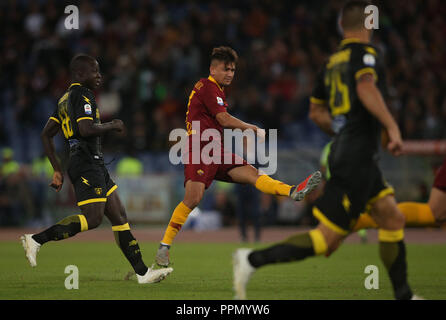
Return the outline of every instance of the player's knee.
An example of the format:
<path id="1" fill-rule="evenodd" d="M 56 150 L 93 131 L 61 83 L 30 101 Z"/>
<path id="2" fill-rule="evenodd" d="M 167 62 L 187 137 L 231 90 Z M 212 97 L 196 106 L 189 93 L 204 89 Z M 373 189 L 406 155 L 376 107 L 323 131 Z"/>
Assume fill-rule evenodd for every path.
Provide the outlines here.
<path id="1" fill-rule="evenodd" d="M 186 206 L 191 209 L 195 208 L 201 202 L 203 195 L 204 194 L 200 192 L 196 192 L 192 194 L 191 194 L 186 197 L 185 197 L 184 201 L 183 201 Z"/>
<path id="2" fill-rule="evenodd" d="M 432 214 L 436 222 L 443 223 L 441 222 L 446 222 L 446 208 L 443 203 L 443 201 L 438 201 L 431 196 L 431 199 L 430 199 L 428 204 L 432 212 Z"/>
<path id="3" fill-rule="evenodd" d="M 446 222 L 446 207 L 442 206 L 430 206 L 432 213 L 434 217 L 435 221 L 441 223 Z"/>
<path id="4" fill-rule="evenodd" d="M 121 205 L 119 211 L 119 219 L 121 223 L 122 221 L 122 225 L 123 224 L 127 222 L 127 218 L 126 211 L 123 205 Z"/>
<path id="5" fill-rule="evenodd" d="M 113 219 L 113 223 L 117 225 L 122 225 L 126 223 L 127 223 L 127 217 L 125 211 L 120 211 L 118 216 L 117 216 L 112 219 L 109 219 L 112 221 Z"/>
<path id="6" fill-rule="evenodd" d="M 402 212 L 397 208 L 396 211 L 397 211 L 396 216 L 397 224 L 401 226 L 401 228 L 404 228 L 406 222 L 406 218 Z"/>
<path id="7" fill-rule="evenodd" d="M 405 226 L 405 217 L 400 210 L 396 207 L 391 209 L 388 215 L 389 218 L 385 220 L 387 220 L 384 227 L 387 229 L 392 230 L 396 230 L 403 229 Z"/>
<path id="8" fill-rule="evenodd" d="M 321 255 L 323 254 L 328 257 L 339 247 L 342 241 L 342 237 L 332 230 L 321 224 L 318 227 L 310 232 L 310 235 L 312 239 L 314 249 L 316 255 Z"/>
<path id="9" fill-rule="evenodd" d="M 328 257 L 339 248 L 341 241 L 336 240 L 332 240 L 328 242 L 327 243 L 327 249 L 325 253 L 325 256 Z"/>
<path id="10" fill-rule="evenodd" d="M 398 207 L 394 198 L 389 196 L 378 201 L 373 208 L 373 215 L 376 217 L 379 227 L 388 230 L 398 230 L 404 228 L 405 224 L 405 217 Z"/>
<path id="11" fill-rule="evenodd" d="M 96 228 L 102 223 L 103 215 L 98 213 L 93 213 L 95 214 L 90 214 L 86 217 L 88 225 L 88 229 L 90 230 Z"/>

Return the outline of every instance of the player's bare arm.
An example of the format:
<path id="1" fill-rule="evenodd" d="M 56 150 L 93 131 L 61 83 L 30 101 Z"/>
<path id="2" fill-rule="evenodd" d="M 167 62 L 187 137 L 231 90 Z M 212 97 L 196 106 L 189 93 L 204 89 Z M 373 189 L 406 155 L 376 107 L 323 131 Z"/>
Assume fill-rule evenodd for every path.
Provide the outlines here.
<path id="1" fill-rule="evenodd" d="M 56 156 L 54 143 L 53 138 L 60 130 L 60 124 L 52 119 L 49 119 L 46 124 L 41 134 L 41 139 L 43 144 L 44 150 L 53 168 L 54 172 L 51 184 L 49 185 L 57 191 L 61 190 L 63 183 L 63 176 L 62 169 L 61 165 Z"/>
<path id="2" fill-rule="evenodd" d="M 80 134 L 84 137 L 99 136 L 110 131 L 115 131 L 121 133 L 125 131 L 125 126 L 121 119 L 115 119 L 111 121 L 104 123 L 95 123 L 91 120 L 87 120 L 79 121 L 79 125 L 78 123 Z"/>
<path id="3" fill-rule="evenodd" d="M 310 103 L 310 106 L 309 117 L 320 129 L 326 133 L 331 136 L 332 136 L 336 135 L 332 128 L 332 118 L 330 114 L 328 109 L 324 103 L 324 105 L 320 104 Z"/>
<path id="4" fill-rule="evenodd" d="M 359 98 L 364 106 L 372 115 L 376 117 L 387 131 L 389 138 L 389 142 L 386 148 L 394 155 L 400 155 L 402 147 L 402 140 L 400 131 L 397 124 L 393 118 L 385 103 L 385 102 L 378 88 L 376 87 L 374 78 L 372 74 L 366 73 L 359 78 L 356 85 L 356 90 Z"/>
<path id="5" fill-rule="evenodd" d="M 218 122 L 222 127 L 232 129 L 240 129 L 243 131 L 247 129 L 255 130 L 254 131 L 260 138 L 264 138 L 265 136 L 265 130 L 260 128 L 255 125 L 247 123 L 231 115 L 227 112 L 221 112 L 216 115 L 216 118 Z"/>
<path id="6" fill-rule="evenodd" d="M 247 129 L 251 129 L 255 131 L 259 128 L 258 127 L 254 125 L 245 122 L 233 116 L 226 112 L 221 112 L 216 115 L 216 118 L 220 125 L 225 128 L 236 129 L 246 130 Z"/>

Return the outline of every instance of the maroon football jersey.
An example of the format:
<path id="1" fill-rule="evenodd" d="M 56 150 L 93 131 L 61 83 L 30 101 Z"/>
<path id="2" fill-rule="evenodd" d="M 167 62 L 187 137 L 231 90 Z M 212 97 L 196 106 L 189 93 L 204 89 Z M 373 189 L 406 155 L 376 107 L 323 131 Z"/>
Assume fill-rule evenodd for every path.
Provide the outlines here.
<path id="1" fill-rule="evenodd" d="M 189 97 L 188 105 L 186 115 L 186 127 L 188 135 L 195 134 L 192 125 L 192 121 L 199 121 L 200 125 L 200 135 L 205 130 L 211 128 L 219 130 L 223 135 L 223 127 L 217 122 L 216 115 L 221 112 L 226 112 L 227 104 L 225 94 L 223 89 L 210 75 L 209 77 L 200 79 L 195 85 Z"/>

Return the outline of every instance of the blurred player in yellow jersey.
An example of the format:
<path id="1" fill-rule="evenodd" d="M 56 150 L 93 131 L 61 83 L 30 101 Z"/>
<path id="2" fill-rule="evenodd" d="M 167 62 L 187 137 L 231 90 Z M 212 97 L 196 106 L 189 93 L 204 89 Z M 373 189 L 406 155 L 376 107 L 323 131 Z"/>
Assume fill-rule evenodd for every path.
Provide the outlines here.
<path id="1" fill-rule="evenodd" d="M 386 130 L 389 138 L 387 149 L 395 156 L 401 153 L 402 141 L 399 129 L 384 101 L 382 94 L 385 90 L 385 70 L 378 49 L 370 44 L 372 31 L 365 28 L 365 9 L 369 3 L 362 1 L 351 1 L 343 7 L 341 21 L 343 37 L 337 51 L 331 55 L 319 74 L 310 101 L 310 117 L 320 128 L 334 137 L 328 160 L 331 177 L 327 182 L 322 196 L 316 200 L 312 213 L 319 221 L 318 226 L 310 231 L 294 235 L 272 246 L 260 250 L 240 249 L 233 254 L 234 287 L 237 299 L 245 299 L 247 283 L 256 269 L 269 264 L 297 261 L 320 255 L 330 256 L 352 231 L 358 217 L 368 206 L 379 227 L 379 249 L 380 257 L 387 270 L 393 289 L 394 297 L 399 300 L 417 299 L 408 283 L 406 253 L 403 228 L 405 223 L 403 214 L 399 210 L 395 201 L 393 188 L 386 183 L 377 162 L 377 156 L 382 127 Z"/>
<path id="2" fill-rule="evenodd" d="M 410 202 L 402 202 L 398 204 L 398 207 L 405 217 L 406 223 L 406 227 L 446 227 L 446 158 L 441 167 L 437 170 L 431 191 L 428 203 Z M 354 228 L 355 232 L 357 230 L 371 228 L 377 228 L 377 225 L 375 221 L 369 214 L 365 213 L 360 216 Z"/>
<path id="3" fill-rule="evenodd" d="M 398 203 L 398 209 L 402 212 L 405 217 L 405 227 L 446 227 L 446 158 L 441 167 L 437 170 L 428 203 L 412 202 L 404 202 Z M 364 212 L 359 217 L 352 231 L 357 231 L 363 241 L 366 241 L 366 229 L 374 228 L 378 228 L 378 225 L 368 212 Z M 320 160 L 321 170 L 327 181 L 330 177 L 330 171 L 328 165 L 328 156 L 330 152 L 331 141 L 323 149 Z"/>

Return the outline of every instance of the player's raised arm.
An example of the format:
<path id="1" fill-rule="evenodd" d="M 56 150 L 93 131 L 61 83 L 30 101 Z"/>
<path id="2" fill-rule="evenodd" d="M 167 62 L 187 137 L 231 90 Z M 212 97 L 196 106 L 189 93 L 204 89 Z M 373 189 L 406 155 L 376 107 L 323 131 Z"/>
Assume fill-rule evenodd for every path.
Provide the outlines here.
<path id="1" fill-rule="evenodd" d="M 56 156 L 55 152 L 55 148 L 53 138 L 60 130 L 60 124 L 58 119 L 51 117 L 47 122 L 41 134 L 41 139 L 43 144 L 44 150 L 54 170 L 52 183 L 49 185 L 58 191 L 62 188 L 63 180 L 63 176 L 62 169 L 61 165 Z"/>
<path id="2" fill-rule="evenodd" d="M 366 109 L 374 116 L 378 119 L 388 133 L 389 141 L 387 148 L 393 155 L 397 155 L 401 154 L 402 144 L 402 140 L 399 128 L 392 116 L 386 105 L 381 93 L 375 84 L 375 79 L 372 73 L 365 73 L 358 78 L 356 86 L 356 90 L 359 98 Z"/>

